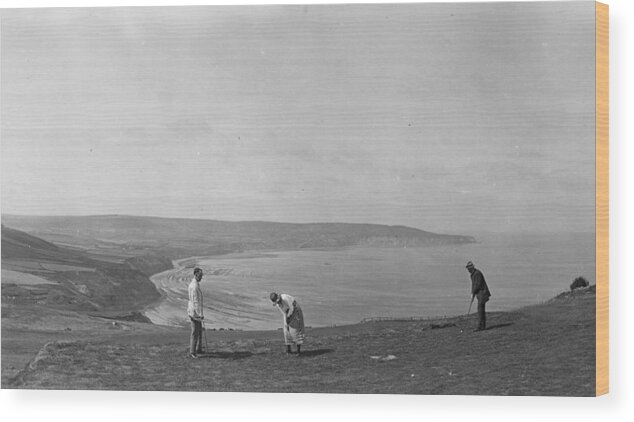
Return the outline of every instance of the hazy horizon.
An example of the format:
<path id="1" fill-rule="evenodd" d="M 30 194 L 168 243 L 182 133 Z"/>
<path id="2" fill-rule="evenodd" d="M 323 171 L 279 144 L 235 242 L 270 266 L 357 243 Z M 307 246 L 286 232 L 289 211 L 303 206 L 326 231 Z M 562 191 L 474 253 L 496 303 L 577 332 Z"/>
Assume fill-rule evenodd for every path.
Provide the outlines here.
<path id="1" fill-rule="evenodd" d="M 297 223 L 330 222 L 402 225 L 439 233 L 471 234 L 478 231 L 595 232 L 594 2 L 534 3 L 319 5 L 108 8 L 5 9 L 1 11 L 1 210 L 3 215 L 119 215 Z"/>
<path id="2" fill-rule="evenodd" d="M 261 223 L 284 224 L 349 224 L 372 225 L 381 225 L 393 227 L 406 227 L 439 234 L 450 235 L 476 236 L 476 244 L 482 241 L 481 236 L 516 235 L 535 235 L 544 238 L 544 236 L 575 235 L 594 235 L 596 230 L 584 231 L 574 231 L 560 230 L 556 232 L 532 231 L 523 229 L 501 230 L 496 230 L 495 227 L 483 229 L 479 228 L 471 230 L 457 231 L 449 231 L 437 230 L 431 227 L 424 227 L 400 224 L 387 224 L 371 222 L 355 222 L 339 220 L 328 221 L 314 220 L 316 221 L 294 222 L 274 220 L 253 219 L 249 220 L 234 219 L 216 219 L 200 217 L 183 217 L 175 216 L 167 217 L 154 215 L 112 214 L 76 214 L 72 215 L 68 214 L 64 215 L 44 214 L 25 214 L 1 213 L 1 217 L 30 218 L 79 218 L 118 217 L 141 218 L 151 218 L 183 220 L 192 220 L 213 221 L 231 223 Z M 6 224 L 3 220 L 2 225 Z"/>

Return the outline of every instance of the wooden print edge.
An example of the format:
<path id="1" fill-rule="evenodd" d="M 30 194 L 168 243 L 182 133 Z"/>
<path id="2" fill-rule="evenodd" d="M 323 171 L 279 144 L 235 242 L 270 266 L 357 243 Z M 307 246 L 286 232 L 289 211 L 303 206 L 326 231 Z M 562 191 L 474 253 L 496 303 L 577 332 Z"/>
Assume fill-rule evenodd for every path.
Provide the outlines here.
<path id="1" fill-rule="evenodd" d="M 596 189 L 595 193 L 596 203 L 596 340 L 596 381 L 595 394 L 598 396 L 609 393 L 609 219 L 609 48 L 609 5 L 596 2 L 595 14 L 596 60 L 595 110 L 596 162 Z"/>

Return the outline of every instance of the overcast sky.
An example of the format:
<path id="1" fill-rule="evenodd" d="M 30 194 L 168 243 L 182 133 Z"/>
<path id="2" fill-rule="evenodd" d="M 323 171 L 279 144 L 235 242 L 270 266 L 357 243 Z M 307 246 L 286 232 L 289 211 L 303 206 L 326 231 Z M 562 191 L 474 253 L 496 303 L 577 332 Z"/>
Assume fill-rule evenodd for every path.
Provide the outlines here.
<path id="1" fill-rule="evenodd" d="M 402 224 L 432 231 L 469 234 L 478 231 L 594 231 L 594 2 L 461 4 L 58 9 L 2 10 L 1 15 L 1 91 L 2 213 L 57 215 L 126 214 L 240 220 L 303 222 L 330 221 Z"/>

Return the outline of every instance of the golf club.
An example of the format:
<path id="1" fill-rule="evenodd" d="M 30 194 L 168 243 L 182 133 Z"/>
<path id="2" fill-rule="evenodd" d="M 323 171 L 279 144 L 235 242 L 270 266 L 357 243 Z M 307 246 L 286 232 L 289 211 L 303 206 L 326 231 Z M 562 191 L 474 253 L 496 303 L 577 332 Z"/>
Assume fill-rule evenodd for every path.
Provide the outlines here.
<path id="1" fill-rule="evenodd" d="M 471 308 L 474 300 L 475 296 L 473 296 L 470 302 L 469 309 L 467 315 L 471 314 L 470 313 Z"/>
<path id="2" fill-rule="evenodd" d="M 204 321 L 202 321 L 203 333 L 204 338 L 205 342 L 205 354 L 208 354 L 209 352 L 207 339 L 206 334 L 206 329 Z"/>

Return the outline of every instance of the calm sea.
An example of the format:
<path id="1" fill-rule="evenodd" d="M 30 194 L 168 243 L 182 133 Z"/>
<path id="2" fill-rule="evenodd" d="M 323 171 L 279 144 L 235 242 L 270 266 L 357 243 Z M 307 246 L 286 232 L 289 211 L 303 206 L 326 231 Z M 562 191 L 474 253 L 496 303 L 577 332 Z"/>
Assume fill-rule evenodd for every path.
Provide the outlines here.
<path id="1" fill-rule="evenodd" d="M 464 264 L 471 259 L 483 273 L 493 295 L 487 309 L 493 311 L 508 310 L 544 301 L 567 289 L 574 278 L 582 275 L 593 285 L 595 281 L 595 247 L 594 234 L 537 235 L 477 235 L 478 243 L 455 246 L 413 248 L 353 248 L 337 250 L 318 250 L 251 252 L 189 260 L 187 268 L 180 268 L 155 275 L 152 281 L 167 295 L 162 303 L 146 312 L 155 323 L 171 325 L 187 324 L 187 286 L 191 279 L 191 267 L 194 263 L 204 269 L 205 276 L 201 285 L 204 295 L 206 328 L 275 329 L 281 325 L 281 314 L 271 306 L 268 296 L 271 291 L 291 294 L 301 303 L 307 326 L 325 326 L 355 323 L 367 317 L 445 316 L 464 314 L 468 309 L 470 298 L 470 280 Z"/>

